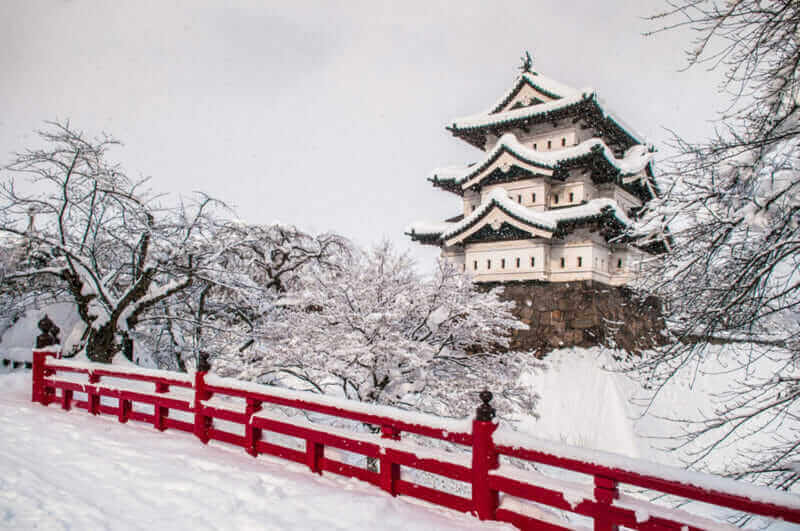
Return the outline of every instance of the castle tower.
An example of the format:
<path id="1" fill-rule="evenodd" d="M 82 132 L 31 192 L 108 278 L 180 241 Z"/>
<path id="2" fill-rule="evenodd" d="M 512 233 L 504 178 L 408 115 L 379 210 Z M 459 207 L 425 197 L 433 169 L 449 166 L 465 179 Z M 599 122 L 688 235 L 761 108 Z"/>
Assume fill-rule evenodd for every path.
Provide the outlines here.
<path id="1" fill-rule="evenodd" d="M 414 241 L 441 247 L 443 256 L 479 282 L 539 281 L 558 282 L 589 280 L 609 285 L 624 285 L 632 274 L 643 253 L 654 249 L 638 248 L 623 235 L 642 205 L 657 195 L 651 165 L 654 149 L 645 145 L 636 133 L 608 110 L 592 89 L 575 90 L 531 70 L 529 56 L 512 88 L 486 112 L 455 120 L 447 129 L 457 137 L 483 151 L 480 160 L 467 166 L 436 169 L 429 179 L 434 186 L 463 198 L 463 213 L 442 222 L 412 224 L 407 233 Z"/>

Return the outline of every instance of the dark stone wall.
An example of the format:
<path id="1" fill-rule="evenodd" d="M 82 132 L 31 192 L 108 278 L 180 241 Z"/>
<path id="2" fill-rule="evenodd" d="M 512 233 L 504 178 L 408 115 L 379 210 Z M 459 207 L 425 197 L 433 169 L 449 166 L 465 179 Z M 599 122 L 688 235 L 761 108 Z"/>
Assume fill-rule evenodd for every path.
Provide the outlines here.
<path id="1" fill-rule="evenodd" d="M 529 326 L 529 330 L 516 331 L 512 339 L 511 350 L 535 350 L 539 356 L 559 347 L 577 346 L 614 345 L 629 352 L 635 353 L 659 343 L 664 325 L 658 300 L 652 297 L 642 299 L 627 287 L 615 287 L 592 281 L 553 283 L 531 281 L 505 284 L 502 298 L 516 302 L 514 314 Z"/>

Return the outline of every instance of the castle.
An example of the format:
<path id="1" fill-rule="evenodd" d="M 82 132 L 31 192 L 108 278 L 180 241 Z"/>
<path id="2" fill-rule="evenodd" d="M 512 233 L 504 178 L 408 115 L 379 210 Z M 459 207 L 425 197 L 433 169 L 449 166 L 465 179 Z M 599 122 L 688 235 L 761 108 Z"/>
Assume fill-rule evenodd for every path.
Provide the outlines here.
<path id="1" fill-rule="evenodd" d="M 486 112 L 455 120 L 447 129 L 455 136 L 483 151 L 481 159 L 473 165 L 435 169 L 429 180 L 437 187 L 462 197 L 464 212 L 443 222 L 412 224 L 407 233 L 414 241 L 439 246 L 444 257 L 479 282 L 539 281 L 550 282 L 596 281 L 613 287 L 628 283 L 644 253 L 654 250 L 635 246 L 624 233 L 643 205 L 657 194 L 651 166 L 654 150 L 606 108 L 592 89 L 576 90 L 533 71 L 529 55 L 513 87 Z"/>

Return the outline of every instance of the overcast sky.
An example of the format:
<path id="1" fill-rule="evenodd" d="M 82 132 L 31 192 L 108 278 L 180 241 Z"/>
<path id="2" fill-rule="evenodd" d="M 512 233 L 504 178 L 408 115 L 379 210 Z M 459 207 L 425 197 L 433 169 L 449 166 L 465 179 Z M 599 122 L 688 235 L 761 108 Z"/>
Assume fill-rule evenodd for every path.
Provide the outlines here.
<path id="1" fill-rule="evenodd" d="M 531 50 L 535 70 L 574 87 L 594 87 L 614 111 L 665 154 L 666 127 L 689 137 L 705 137 L 715 110 L 722 106 L 713 77 L 702 69 L 680 72 L 690 35 L 681 32 L 642 37 L 654 25 L 641 18 L 663 7 L 661 0 L 490 1 L 417 2 L 177 1 L 1 0 L 0 5 L 0 161 L 7 162 L 13 152 L 36 143 L 34 132 L 44 120 L 69 119 L 74 127 L 91 134 L 108 132 L 126 144 L 113 153 L 132 176 L 151 176 L 154 190 L 178 194 L 200 189 L 235 206 L 240 217 L 252 223 L 287 222 L 312 231 L 337 231 L 365 245 L 386 237 L 411 250 L 426 270 L 438 252 L 409 242 L 402 232 L 411 221 L 444 219 L 460 212 L 458 197 L 433 188 L 425 179 L 436 166 L 474 162 L 481 153 L 443 129 L 453 118 L 483 111 L 512 86 L 523 50 Z"/>

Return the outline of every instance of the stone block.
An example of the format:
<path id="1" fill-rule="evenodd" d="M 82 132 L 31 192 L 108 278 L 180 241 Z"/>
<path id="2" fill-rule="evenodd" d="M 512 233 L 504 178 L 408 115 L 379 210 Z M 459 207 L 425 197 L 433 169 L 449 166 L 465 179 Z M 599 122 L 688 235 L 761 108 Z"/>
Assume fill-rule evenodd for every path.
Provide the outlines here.
<path id="1" fill-rule="evenodd" d="M 575 329 L 583 329 L 590 328 L 594 326 L 594 319 L 585 317 L 575 319 L 570 322 L 570 326 Z"/>
<path id="2" fill-rule="evenodd" d="M 630 352 L 640 350 L 661 340 L 664 324 L 659 312 L 660 304 L 656 299 L 649 299 L 643 303 L 636 299 L 629 288 L 607 286 L 599 282 L 585 281 L 566 283 L 523 282 L 506 285 L 502 298 L 517 303 L 513 313 L 530 328 L 513 333 L 511 349 L 534 350 L 541 355 L 554 348 L 569 345 L 589 346 L 603 343 L 607 337 L 613 336 L 618 346 Z M 622 322 L 611 330 L 605 325 L 604 319 Z"/>

